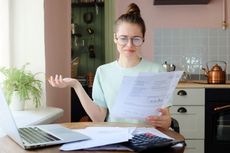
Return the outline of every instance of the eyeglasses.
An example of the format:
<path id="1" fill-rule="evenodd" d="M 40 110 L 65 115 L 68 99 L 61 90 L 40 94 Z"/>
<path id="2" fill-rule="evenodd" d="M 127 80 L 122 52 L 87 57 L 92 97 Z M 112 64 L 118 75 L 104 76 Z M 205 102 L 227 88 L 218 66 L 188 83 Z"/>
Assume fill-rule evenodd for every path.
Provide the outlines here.
<path id="1" fill-rule="evenodd" d="M 133 45 L 137 47 L 141 46 L 143 44 L 144 40 L 142 37 L 138 36 L 130 37 L 130 39 L 128 36 L 122 35 L 118 37 L 116 35 L 115 37 L 117 38 L 115 38 L 118 42 L 119 44 L 124 46 L 128 44 L 129 39 L 131 40 Z"/>

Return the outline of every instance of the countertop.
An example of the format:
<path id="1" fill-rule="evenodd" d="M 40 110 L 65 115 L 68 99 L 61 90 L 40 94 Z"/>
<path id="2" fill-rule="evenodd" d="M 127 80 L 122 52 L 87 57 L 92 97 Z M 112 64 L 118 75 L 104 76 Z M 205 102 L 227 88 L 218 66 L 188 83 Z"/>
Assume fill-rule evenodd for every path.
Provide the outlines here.
<path id="1" fill-rule="evenodd" d="M 208 84 L 206 80 L 188 80 L 184 81 L 180 81 L 178 85 L 177 84 L 177 88 L 230 88 L 230 81 L 226 81 L 226 83 L 224 84 Z"/>

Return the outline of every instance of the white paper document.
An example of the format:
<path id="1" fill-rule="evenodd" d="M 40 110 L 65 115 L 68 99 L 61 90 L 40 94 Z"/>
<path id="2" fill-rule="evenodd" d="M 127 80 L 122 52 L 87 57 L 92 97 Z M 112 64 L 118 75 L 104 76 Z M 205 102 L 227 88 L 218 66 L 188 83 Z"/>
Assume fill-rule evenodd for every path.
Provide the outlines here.
<path id="1" fill-rule="evenodd" d="M 144 120 L 147 116 L 152 115 L 159 115 L 159 111 L 156 109 L 160 108 L 165 107 L 169 105 L 170 98 L 172 98 L 173 93 L 183 72 L 181 71 L 175 71 L 171 72 L 151 73 L 142 73 L 137 76 L 126 76 L 124 77 L 115 103 L 111 111 L 111 116 L 119 118 L 126 118 L 131 119 Z"/>
<path id="2" fill-rule="evenodd" d="M 89 140 L 74 142 L 66 144 L 60 147 L 60 150 L 65 151 L 75 150 L 84 149 L 101 146 L 112 144 L 120 143 L 121 142 L 125 142 L 129 140 L 132 136 L 132 134 L 135 129 L 136 128 L 131 128 L 113 127 L 88 127 L 88 128 L 76 130 L 76 131 L 86 135 L 90 137 L 91 139 Z"/>

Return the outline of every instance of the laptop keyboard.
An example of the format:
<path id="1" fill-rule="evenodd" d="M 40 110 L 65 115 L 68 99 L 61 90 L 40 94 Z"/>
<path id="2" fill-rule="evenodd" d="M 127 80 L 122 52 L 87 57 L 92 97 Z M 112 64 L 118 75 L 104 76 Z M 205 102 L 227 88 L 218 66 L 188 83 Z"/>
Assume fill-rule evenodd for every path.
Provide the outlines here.
<path id="1" fill-rule="evenodd" d="M 22 138 L 27 142 L 31 144 L 38 143 L 42 143 L 55 141 L 60 140 L 60 139 L 36 127 L 28 127 L 24 128 L 19 128 L 19 132 Z"/>

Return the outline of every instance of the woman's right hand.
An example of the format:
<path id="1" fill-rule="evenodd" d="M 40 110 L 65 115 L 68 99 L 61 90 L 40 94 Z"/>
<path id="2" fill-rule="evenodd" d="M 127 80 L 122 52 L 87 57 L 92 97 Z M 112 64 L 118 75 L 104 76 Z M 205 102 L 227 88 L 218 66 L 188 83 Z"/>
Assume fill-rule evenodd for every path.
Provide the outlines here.
<path id="1" fill-rule="evenodd" d="M 54 76 L 50 76 L 48 80 L 48 81 L 51 85 L 53 87 L 63 88 L 68 87 L 73 87 L 73 88 L 77 87 L 80 83 L 77 79 L 69 78 L 62 78 L 62 75 L 56 75 Z"/>

